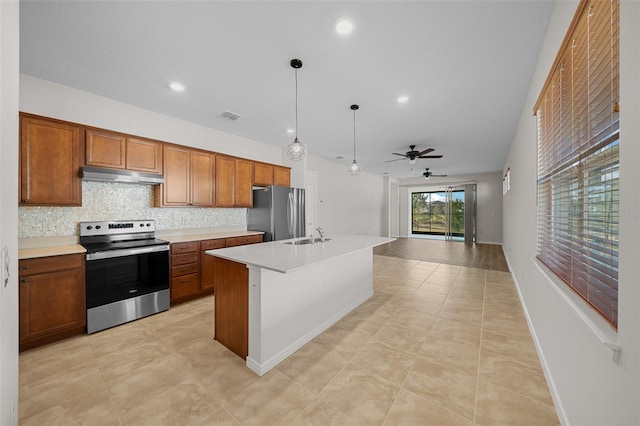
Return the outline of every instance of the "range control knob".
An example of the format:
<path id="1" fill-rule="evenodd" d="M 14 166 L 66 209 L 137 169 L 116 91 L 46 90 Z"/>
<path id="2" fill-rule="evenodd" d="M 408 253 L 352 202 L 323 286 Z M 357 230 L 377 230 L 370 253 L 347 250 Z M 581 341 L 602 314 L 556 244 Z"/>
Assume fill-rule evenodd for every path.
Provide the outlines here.
<path id="1" fill-rule="evenodd" d="M 102 227 L 100 225 L 96 225 L 95 228 L 95 229 L 99 229 Z"/>
<path id="2" fill-rule="evenodd" d="M 147 223 L 146 226 L 149 227 L 152 225 L 149 223 Z"/>
<path id="3" fill-rule="evenodd" d="M 138 226 L 143 227 L 144 227 L 144 223 L 143 225 L 142 223 Z"/>
<path id="4" fill-rule="evenodd" d="M 86 229 L 89 230 L 93 229 L 93 228 L 90 224 L 89 227 L 88 225 Z"/>

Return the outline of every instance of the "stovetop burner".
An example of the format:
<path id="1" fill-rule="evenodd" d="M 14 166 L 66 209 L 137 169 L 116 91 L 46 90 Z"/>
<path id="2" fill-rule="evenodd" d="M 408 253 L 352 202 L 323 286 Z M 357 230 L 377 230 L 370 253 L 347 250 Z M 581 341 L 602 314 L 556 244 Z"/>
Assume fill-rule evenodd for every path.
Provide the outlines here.
<path id="1" fill-rule="evenodd" d="M 86 249 L 88 254 L 105 251 L 137 248 L 170 244 L 166 241 L 155 238 L 155 222 L 152 220 L 137 220 L 133 221 L 116 221 L 80 222 L 80 244 Z"/>

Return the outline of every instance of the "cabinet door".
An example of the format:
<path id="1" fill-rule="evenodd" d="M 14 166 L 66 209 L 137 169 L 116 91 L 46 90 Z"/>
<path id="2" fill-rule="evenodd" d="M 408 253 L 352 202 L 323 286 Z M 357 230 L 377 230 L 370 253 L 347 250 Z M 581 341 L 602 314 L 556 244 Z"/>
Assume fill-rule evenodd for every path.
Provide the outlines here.
<path id="1" fill-rule="evenodd" d="M 215 319 L 214 324 L 216 340 L 244 359 L 248 354 L 248 301 L 249 297 L 248 270 L 246 265 L 215 257 L 214 266 L 216 284 L 214 301 L 215 307 Z"/>
<path id="2" fill-rule="evenodd" d="M 253 162 L 249 160 L 237 159 L 235 160 L 234 189 L 234 206 L 239 207 L 253 207 Z"/>
<path id="3" fill-rule="evenodd" d="M 21 278 L 19 294 L 20 304 L 20 346 L 34 340 L 41 339 L 75 329 L 84 327 L 86 323 L 85 283 L 82 269 L 71 269 L 28 276 Z"/>
<path id="4" fill-rule="evenodd" d="M 207 207 L 214 207 L 214 184 L 215 156 L 210 153 L 202 151 L 192 151 L 190 155 L 191 177 L 191 200 L 190 204 L 194 206 Z"/>
<path id="5" fill-rule="evenodd" d="M 171 145 L 164 145 L 163 154 L 163 168 L 165 181 L 164 184 L 159 185 L 156 194 L 160 193 L 160 200 L 156 199 L 156 206 L 160 201 L 159 205 L 164 206 L 187 206 L 190 201 L 190 171 L 189 150 L 183 147 Z"/>
<path id="6" fill-rule="evenodd" d="M 154 173 L 162 173 L 162 144 L 158 142 L 136 138 L 128 137 L 127 139 L 126 156 L 126 169 Z"/>
<path id="7" fill-rule="evenodd" d="M 254 184 L 260 186 L 268 186 L 273 185 L 274 178 L 273 173 L 274 173 L 274 169 L 273 165 L 263 163 L 259 163 L 255 162 L 254 165 Z"/>
<path id="8" fill-rule="evenodd" d="M 202 292 L 213 291 L 215 286 L 214 283 L 214 257 L 205 253 L 208 250 L 220 248 L 224 248 L 226 245 L 225 239 L 220 239 L 201 241 L 201 280 L 200 287 Z"/>
<path id="9" fill-rule="evenodd" d="M 79 174 L 81 159 L 81 138 L 80 127 L 66 123 L 27 116 L 21 116 L 20 156 L 20 205 L 29 205 L 81 206 L 81 180 Z"/>
<path id="10" fill-rule="evenodd" d="M 97 130 L 87 129 L 85 135 L 86 161 L 86 165 L 119 169 L 125 169 L 126 147 L 126 136 L 119 134 Z"/>
<path id="11" fill-rule="evenodd" d="M 215 183 L 215 188 L 216 206 L 221 207 L 234 207 L 234 187 L 235 165 L 235 161 L 233 158 L 221 156 L 216 156 Z"/>
<path id="12" fill-rule="evenodd" d="M 280 186 L 290 187 L 290 168 L 281 166 L 273 166 L 274 181 L 273 185 Z"/>

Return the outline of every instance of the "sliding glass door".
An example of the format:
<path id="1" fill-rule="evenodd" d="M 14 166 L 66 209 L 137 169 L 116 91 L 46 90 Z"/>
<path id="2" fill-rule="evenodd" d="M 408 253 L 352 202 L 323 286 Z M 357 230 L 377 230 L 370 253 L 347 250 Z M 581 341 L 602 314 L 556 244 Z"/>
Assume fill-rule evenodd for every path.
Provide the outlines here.
<path id="1" fill-rule="evenodd" d="M 448 189 L 443 191 L 416 192 L 412 193 L 412 234 L 430 235 L 450 239 L 463 240 L 465 233 L 465 190 Z"/>

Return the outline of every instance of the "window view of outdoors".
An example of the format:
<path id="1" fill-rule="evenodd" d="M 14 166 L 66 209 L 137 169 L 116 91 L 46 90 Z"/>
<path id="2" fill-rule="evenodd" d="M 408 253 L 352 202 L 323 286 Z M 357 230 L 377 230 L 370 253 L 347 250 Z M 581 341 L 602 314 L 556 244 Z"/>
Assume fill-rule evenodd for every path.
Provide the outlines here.
<path id="1" fill-rule="evenodd" d="M 424 192 L 412 193 L 412 233 L 417 234 L 446 235 L 447 229 L 447 209 L 451 208 L 450 232 L 452 236 L 459 237 L 464 237 L 464 190 L 458 190 L 451 193 L 451 202 L 449 207 L 447 201 L 447 195 L 445 191 L 433 192 Z"/>

